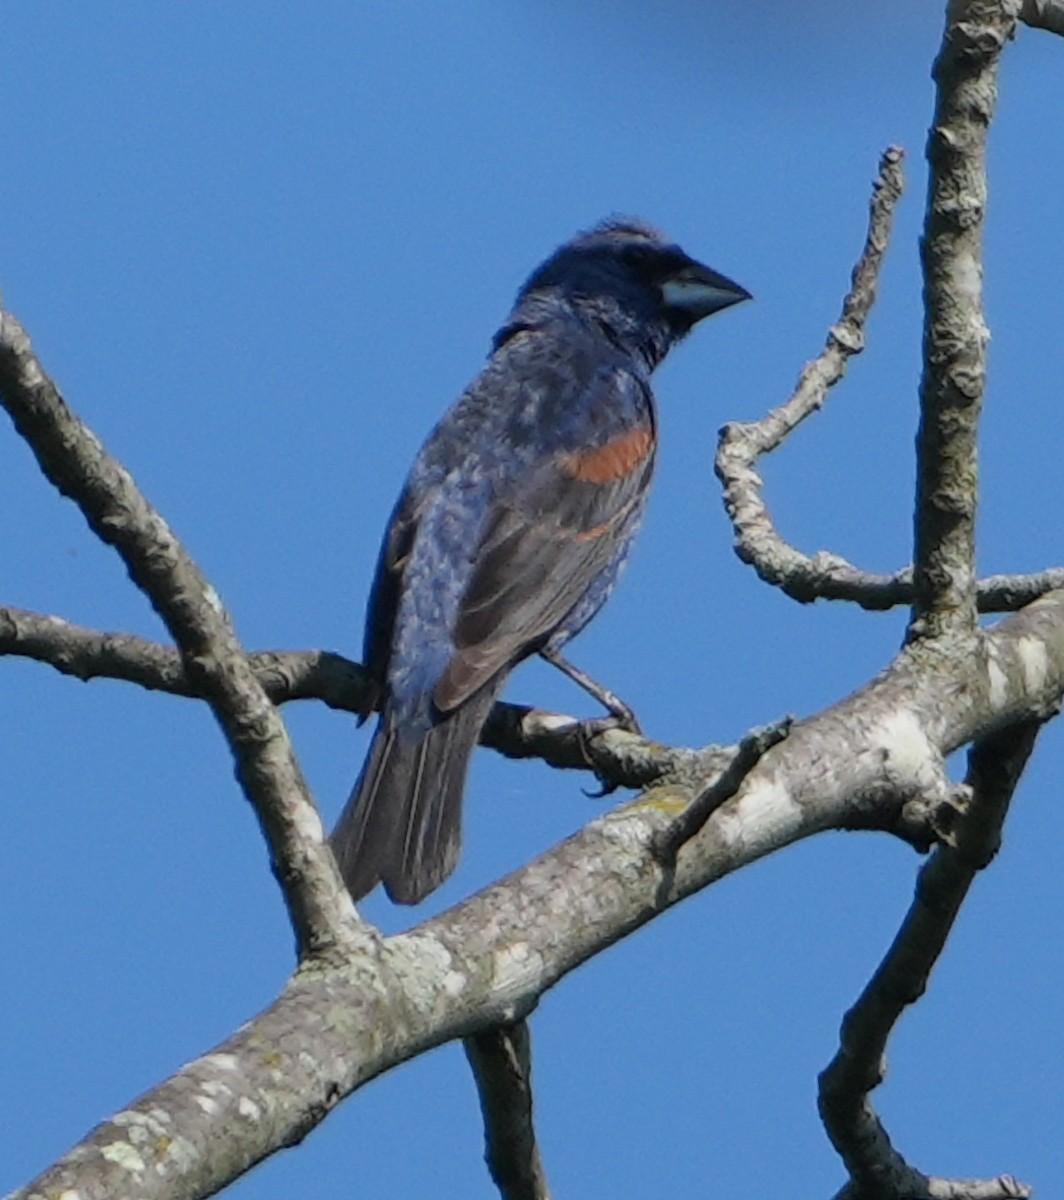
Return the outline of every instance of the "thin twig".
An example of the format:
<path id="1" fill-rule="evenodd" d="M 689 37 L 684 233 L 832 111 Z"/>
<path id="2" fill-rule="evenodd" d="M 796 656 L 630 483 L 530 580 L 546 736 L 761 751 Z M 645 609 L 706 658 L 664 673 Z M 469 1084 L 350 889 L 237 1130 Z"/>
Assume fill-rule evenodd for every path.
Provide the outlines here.
<path id="1" fill-rule="evenodd" d="M 754 423 L 730 423 L 721 432 L 715 470 L 724 488 L 724 502 L 736 534 L 735 550 L 741 559 L 753 566 L 762 578 L 804 601 L 831 594 L 844 599 L 871 594 L 870 607 L 887 607 L 898 602 L 896 578 L 865 575 L 841 560 L 822 555 L 812 560 L 794 550 L 778 535 L 762 495 L 763 485 L 754 468 L 760 457 L 778 447 L 803 420 L 824 405 L 828 392 L 844 375 L 850 358 L 864 348 L 864 326 L 875 299 L 879 272 L 889 239 L 893 215 L 904 186 L 902 149 L 890 146 L 881 157 L 872 196 L 866 240 L 853 271 L 850 290 L 844 300 L 840 320 L 829 331 L 823 352 L 802 371 L 795 393 L 782 405 Z"/>
<path id="2" fill-rule="evenodd" d="M 736 794 L 744 781 L 766 752 L 787 737 L 793 724 L 793 718 L 787 717 L 773 724 L 753 730 L 740 741 L 730 762 L 712 784 L 701 791 L 670 825 L 654 838 L 654 851 L 662 862 L 673 863 L 680 849 L 702 829 L 713 813 Z"/>
<path id="3" fill-rule="evenodd" d="M 1051 591 L 1064 587 L 1064 568 L 1050 568 L 1040 572 L 1020 575 L 994 575 L 980 580 L 977 585 L 977 605 L 979 613 L 993 613 L 1016 612 Z"/>
<path id="4" fill-rule="evenodd" d="M 262 824 L 302 955 L 359 940 L 353 909 L 323 837 L 321 822 L 279 714 L 254 675 L 220 599 L 161 516 L 147 502 L 128 473 L 70 410 L 32 351 L 28 336 L 13 317 L 0 311 L 0 399 L 49 480 L 78 505 L 93 531 L 120 554 L 133 580 L 155 607 L 180 649 L 185 673 L 210 705 L 234 755 L 238 777 Z"/>
<path id="5" fill-rule="evenodd" d="M 1064 36 L 1064 0 L 1023 0 L 1020 13 L 1020 20 L 1031 27 L 1040 29 Z"/>
<path id="6" fill-rule="evenodd" d="M 970 754 L 965 807 L 951 827 L 951 844 L 940 845 L 918 875 L 915 898 L 890 949 L 842 1024 L 839 1051 L 820 1077 L 819 1109 L 829 1136 L 852 1178 L 835 1200 L 929 1200 L 949 1196 L 961 1200 L 1003 1200 L 1031 1195 L 1029 1189 L 1007 1176 L 991 1181 L 946 1180 L 929 1177 L 910 1166 L 894 1147 L 867 1097 L 883 1081 L 886 1043 L 903 1010 L 923 996 L 932 969 L 942 951 L 967 892 L 977 872 L 989 864 L 1000 845 L 1001 830 L 1013 793 L 1041 728 L 1039 721 L 1026 721 L 976 743 Z"/>
<path id="7" fill-rule="evenodd" d="M 835 553 L 823 551 L 808 556 L 782 539 L 766 507 L 762 514 L 763 523 L 757 548 L 736 549 L 740 558 L 752 565 L 763 581 L 777 587 L 792 599 L 804 604 L 822 600 L 851 602 L 868 611 L 882 611 L 913 603 L 915 592 L 911 566 L 888 575 L 863 570 Z M 985 577 L 976 584 L 977 610 L 984 614 L 1015 612 L 1047 593 L 1064 586 L 1064 568 L 1057 567 L 1025 574 L 1002 574 Z"/>
<path id="8" fill-rule="evenodd" d="M 908 638 L 933 638 L 948 633 L 970 634 L 976 627 L 974 540 L 977 497 L 977 431 L 985 387 L 988 332 L 982 304 L 982 243 L 986 202 L 986 140 L 997 97 L 997 76 L 1001 50 L 1015 32 L 1020 0 L 950 0 L 943 43 L 932 71 L 937 87 L 935 111 L 926 151 L 930 169 L 928 200 L 921 249 L 924 284 L 924 336 L 917 457 L 916 529 L 914 553 L 915 597 Z"/>
<path id="9" fill-rule="evenodd" d="M 491 1176 L 504 1200 L 550 1200 L 550 1192 L 534 1131 L 530 1036 L 527 1022 L 523 1021 L 492 1028 L 465 1038 L 464 1045 L 477 1087 L 485 1130 L 485 1157 Z"/>

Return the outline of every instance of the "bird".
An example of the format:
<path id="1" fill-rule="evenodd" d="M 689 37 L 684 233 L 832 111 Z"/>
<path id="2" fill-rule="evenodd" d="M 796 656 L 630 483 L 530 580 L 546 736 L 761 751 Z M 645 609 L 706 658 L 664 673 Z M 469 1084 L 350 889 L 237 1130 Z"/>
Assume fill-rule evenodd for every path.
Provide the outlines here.
<path id="1" fill-rule="evenodd" d="M 381 883 L 393 903 L 418 904 L 451 874 L 459 858 L 463 794 L 469 762 L 487 716 L 514 666 L 536 653 L 553 662 L 629 723 L 631 710 L 562 657 L 562 647 L 595 616 L 614 588 L 642 517 L 654 466 L 658 422 L 650 375 L 667 354 L 703 318 L 750 298 L 748 290 L 693 258 L 662 233 L 639 219 L 613 216 L 562 244 L 526 279 L 479 375 L 433 429 L 417 456 L 384 533 L 366 614 L 363 661 L 377 684 L 380 716 L 360 775 L 330 839 L 343 880 L 356 901 Z"/>

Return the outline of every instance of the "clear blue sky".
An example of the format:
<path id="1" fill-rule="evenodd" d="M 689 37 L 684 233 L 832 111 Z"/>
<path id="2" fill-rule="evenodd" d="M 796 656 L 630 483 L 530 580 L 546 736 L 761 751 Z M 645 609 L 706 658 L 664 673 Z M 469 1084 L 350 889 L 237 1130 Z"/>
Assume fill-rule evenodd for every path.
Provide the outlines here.
<path id="1" fill-rule="evenodd" d="M 571 655 L 634 704 L 649 734 L 682 744 L 729 740 L 785 712 L 808 715 L 845 694 L 890 660 L 905 618 L 794 604 L 760 584 L 736 559 L 710 464 L 718 426 L 781 402 L 835 318 L 860 241 L 877 154 L 892 141 L 908 148 L 910 180 L 867 349 L 825 411 L 765 466 L 770 502 L 784 532 L 805 550 L 834 549 L 873 569 L 892 570 L 909 559 L 920 326 L 917 244 L 925 181 L 922 156 L 941 15 L 935 2 L 672 3 L 226 4 L 96 3 L 79 21 L 67 6 L 44 0 L 4 12 L 0 287 L 72 404 L 130 469 L 216 583 L 248 647 L 325 647 L 355 655 L 380 531 L 420 438 L 476 371 L 519 282 L 556 243 L 612 211 L 650 218 L 757 297 L 700 329 L 659 375 L 663 448 L 650 514 L 624 585 Z M 238 794 L 221 738 L 203 707 L 101 680 L 85 686 L 24 661 L 0 662 L 5 791 L 0 816 L 0 1191 L 23 1182 L 110 1112 L 221 1039 L 270 1000 L 291 968 L 291 934 L 250 811 Z M 815 1075 L 832 1054 L 839 1018 L 879 959 L 909 901 L 919 858 L 883 835 L 830 835 L 787 851 L 701 895 L 562 982 L 533 1016 L 539 1135 L 557 1196 L 830 1196 L 844 1177 L 815 1117 Z M 898 1144 L 922 1168 L 941 1173 L 1016 1173 L 1052 1195 L 1064 1186 L 1059 1094 L 1064 731 L 1050 727 L 1018 797 L 1001 858 L 978 884 L 924 1002 L 903 1023 L 879 1099 Z M 993 338 L 983 449 L 982 570 L 1024 570 L 1064 562 L 1058 520 L 1062 423 L 1064 43 L 1026 30 L 1006 56 L 1000 117 L 993 131 L 987 294 Z M 451 1045 L 366 1088 L 296 1150 L 276 1156 L 233 1189 L 246 1200 L 314 1194 L 490 1197 L 474 1091 L 460 1048 Z M 20 441 L 0 435 L 0 601 L 111 629 L 161 636 L 157 619 L 74 509 L 41 480 Z M 482 753 L 473 767 L 461 869 L 422 912 L 448 905 L 546 848 L 599 811 L 576 777 Z M 368 735 L 347 718 L 313 704 L 286 711 L 313 788 L 331 822 L 357 773 Z M 510 698 L 585 713 L 587 701 L 555 673 L 532 664 L 514 677 Z M 366 914 L 393 930 L 418 916 L 373 900 Z"/>

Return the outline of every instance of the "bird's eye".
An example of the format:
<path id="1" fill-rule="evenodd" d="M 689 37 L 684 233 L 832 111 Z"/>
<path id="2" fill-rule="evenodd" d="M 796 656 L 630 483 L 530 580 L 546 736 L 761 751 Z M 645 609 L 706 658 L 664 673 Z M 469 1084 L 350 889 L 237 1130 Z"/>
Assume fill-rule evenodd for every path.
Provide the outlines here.
<path id="1" fill-rule="evenodd" d="M 650 247 L 638 245 L 632 245 L 625 248 L 621 255 L 622 260 L 629 268 L 642 273 L 647 271 L 652 264 L 653 253 Z"/>

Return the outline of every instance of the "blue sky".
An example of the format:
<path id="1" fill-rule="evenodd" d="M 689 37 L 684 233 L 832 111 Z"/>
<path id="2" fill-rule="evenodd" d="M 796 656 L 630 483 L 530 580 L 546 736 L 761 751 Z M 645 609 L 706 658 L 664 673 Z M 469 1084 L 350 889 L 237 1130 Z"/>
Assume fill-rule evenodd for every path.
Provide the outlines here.
<path id="1" fill-rule="evenodd" d="M 736 559 L 710 464 L 718 426 L 781 402 L 836 315 L 862 235 L 876 157 L 892 141 L 907 147 L 909 180 L 865 353 L 823 412 L 764 466 L 770 503 L 784 533 L 807 551 L 828 548 L 881 571 L 909 561 L 920 327 L 917 246 L 940 6 L 920 0 L 859 4 L 569 2 L 343 5 L 96 3 L 90 23 L 45 0 L 5 11 L 1 288 L 72 404 L 125 463 L 216 584 L 249 647 L 321 647 L 359 654 L 362 612 L 382 527 L 421 437 L 476 371 L 519 283 L 556 243 L 611 212 L 641 214 L 755 293 L 756 301 L 702 326 L 658 376 L 663 448 L 650 513 L 624 584 L 571 656 L 633 703 L 648 733 L 683 745 L 728 740 L 783 713 L 809 714 L 843 696 L 891 659 L 905 616 L 796 605 L 758 582 Z M 221 737 L 203 707 L 101 680 L 85 686 L 25 661 L 2 662 L 5 802 L 1 810 L 0 1191 L 24 1182 L 117 1107 L 219 1040 L 272 999 L 292 966 L 290 933 L 251 813 L 238 794 Z M 832 1054 L 839 1020 L 885 949 L 909 901 L 919 858 L 885 836 L 829 835 L 782 853 L 700 895 L 565 980 L 533 1016 L 539 1135 L 556 1195 L 831 1195 L 844 1177 L 815 1117 L 815 1076 Z M 969 1175 L 1011 1172 L 1053 1194 L 1064 1182 L 1056 1103 L 1061 1064 L 1060 799 L 1064 736 L 1049 727 L 1017 798 L 1000 861 L 978 882 L 923 1003 L 902 1022 L 879 1101 L 898 1145 L 924 1170 Z M 1006 55 L 1000 115 L 992 133 L 986 300 L 993 337 L 982 458 L 981 570 L 1023 570 L 1064 563 L 1053 512 L 1060 486 L 1064 242 L 1060 234 L 1064 44 L 1026 30 Z M 365 1088 L 302 1145 L 250 1173 L 231 1194 L 267 1200 L 310 1187 L 325 1194 L 489 1196 L 474 1089 L 459 1047 L 449 1046 Z M 152 611 L 10 432 L 0 438 L 0 601 L 104 628 L 162 636 Z M 365 913 L 391 930 L 450 904 L 540 852 L 599 811 L 576 777 L 482 753 L 470 777 L 465 854 L 456 876 L 415 915 L 374 897 Z M 285 711 L 315 793 L 330 822 L 338 813 L 369 739 L 348 718 L 310 704 Z M 513 678 L 509 698 L 584 713 L 587 701 L 550 669 L 531 663 Z"/>

